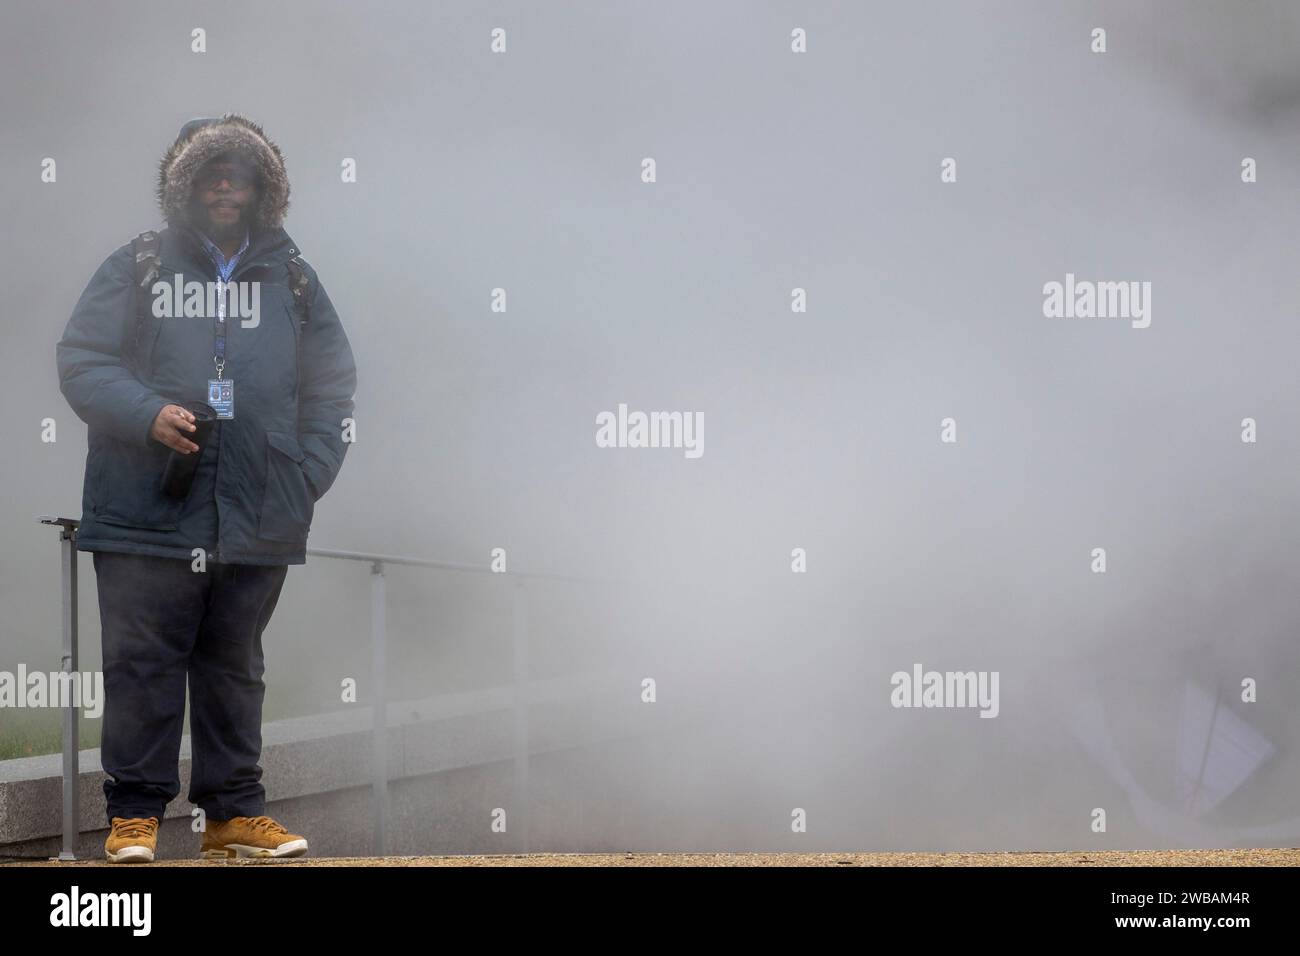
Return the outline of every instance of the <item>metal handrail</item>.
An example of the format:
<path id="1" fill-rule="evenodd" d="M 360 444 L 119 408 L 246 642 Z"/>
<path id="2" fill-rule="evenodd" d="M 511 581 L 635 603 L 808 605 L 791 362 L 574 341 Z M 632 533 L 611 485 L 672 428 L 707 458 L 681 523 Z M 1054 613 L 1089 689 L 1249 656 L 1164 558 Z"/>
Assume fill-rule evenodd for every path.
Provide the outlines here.
<path id="1" fill-rule="evenodd" d="M 387 648 L 385 567 L 390 564 L 460 572 L 498 574 L 513 578 L 514 683 L 516 688 L 514 710 L 514 781 L 519 807 L 515 812 L 524 852 L 529 849 L 528 682 L 528 614 L 526 581 L 549 580 L 593 584 L 597 579 L 544 572 L 496 570 L 482 566 L 405 556 L 309 547 L 305 554 L 326 558 L 371 563 L 371 605 L 372 681 L 375 686 L 372 713 L 372 846 L 376 855 L 387 855 L 389 810 L 387 760 Z M 62 578 L 62 669 L 69 674 L 76 672 L 78 655 L 77 556 L 76 538 L 80 519 L 40 515 L 40 523 L 60 527 Z M 63 793 L 62 848 L 58 860 L 74 860 L 79 827 L 78 785 L 79 769 L 79 714 L 71 696 L 63 709 Z"/>
<path id="2" fill-rule="evenodd" d="M 591 583 L 596 580 L 590 577 L 579 577 L 549 572 L 504 570 L 498 572 L 484 566 L 374 553 L 331 549 L 308 548 L 305 553 L 321 557 L 433 568 L 471 573 L 500 574 L 512 577 L 557 580 L 573 583 Z"/>
<path id="3" fill-rule="evenodd" d="M 514 815 L 520 821 L 521 841 L 526 853 L 530 844 L 528 807 L 529 799 L 527 676 L 527 597 L 524 585 L 528 578 L 577 582 L 582 579 L 549 573 L 497 571 L 479 566 L 425 559 L 342 550 L 309 548 L 306 554 L 328 558 L 371 563 L 371 625 L 372 681 L 376 687 L 372 709 L 372 846 L 376 855 L 385 856 L 388 850 L 387 695 L 387 651 L 385 566 L 389 564 L 421 567 L 472 573 L 506 574 L 514 578 L 513 612 L 515 701 L 513 719 L 514 762 L 513 773 L 519 808 Z"/>
<path id="4" fill-rule="evenodd" d="M 78 671 L 78 600 L 76 534 L 80 522 L 76 519 L 40 516 L 41 523 L 60 527 L 62 592 L 61 613 L 62 646 L 61 667 L 64 673 L 70 675 Z M 64 708 L 62 734 L 63 749 L 62 846 L 58 860 L 76 860 L 75 849 L 79 826 L 78 778 L 79 774 L 79 716 L 74 695 L 68 695 Z"/>

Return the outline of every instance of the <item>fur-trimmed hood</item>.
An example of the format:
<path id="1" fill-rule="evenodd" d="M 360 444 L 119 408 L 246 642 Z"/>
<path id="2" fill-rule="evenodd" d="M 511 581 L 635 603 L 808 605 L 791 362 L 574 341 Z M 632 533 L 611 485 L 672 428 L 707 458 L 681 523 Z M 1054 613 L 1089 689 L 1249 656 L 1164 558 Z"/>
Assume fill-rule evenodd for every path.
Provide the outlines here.
<path id="1" fill-rule="evenodd" d="M 188 206 L 196 174 L 210 160 L 227 153 L 239 153 L 259 171 L 259 193 L 253 224 L 255 230 L 279 229 L 288 210 L 290 188 L 282 154 L 277 145 L 267 137 L 260 126 L 240 114 L 227 113 L 219 118 L 206 117 L 192 120 L 185 125 L 160 162 L 157 189 L 157 197 L 163 217 L 170 225 L 188 224 Z"/>

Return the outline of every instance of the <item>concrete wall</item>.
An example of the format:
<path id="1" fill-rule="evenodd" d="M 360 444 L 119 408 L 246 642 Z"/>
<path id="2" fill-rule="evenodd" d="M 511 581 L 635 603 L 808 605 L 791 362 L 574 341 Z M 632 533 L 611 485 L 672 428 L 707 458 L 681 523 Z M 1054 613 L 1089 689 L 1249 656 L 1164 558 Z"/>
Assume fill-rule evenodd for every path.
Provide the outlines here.
<path id="1" fill-rule="evenodd" d="M 600 695 L 601 677 L 533 682 L 525 727 L 512 686 L 389 705 L 387 739 L 388 815 L 386 852 L 390 855 L 512 853 L 543 849 L 573 852 L 616 849 L 622 802 L 632 796 L 611 791 L 608 760 L 626 751 L 647 728 L 637 707 Z M 375 816 L 371 772 L 372 733 L 369 707 L 264 724 L 262 761 L 269 814 L 309 840 L 313 856 L 371 855 Z M 0 761 L 0 857 L 55 857 L 61 848 L 62 784 L 60 754 Z M 80 751 L 78 857 L 101 858 L 107 825 L 99 749 Z M 190 739 L 182 738 L 180 795 L 168 806 L 159 839 L 160 858 L 196 856 L 201 836 L 192 831 L 191 806 L 185 798 L 190 775 Z M 492 831 L 493 809 L 506 811 L 506 833 Z M 516 741 L 525 742 L 527 761 L 516 760 Z"/>

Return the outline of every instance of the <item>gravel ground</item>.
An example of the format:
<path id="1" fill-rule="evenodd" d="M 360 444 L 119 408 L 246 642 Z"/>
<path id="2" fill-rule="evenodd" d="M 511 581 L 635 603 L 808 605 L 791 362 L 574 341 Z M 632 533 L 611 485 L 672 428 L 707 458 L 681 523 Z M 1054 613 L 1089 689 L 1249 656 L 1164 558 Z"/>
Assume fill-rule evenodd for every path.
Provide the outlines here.
<path id="1" fill-rule="evenodd" d="M 1300 866 L 1300 848 L 1273 849 L 990 853 L 827 853 L 798 854 L 776 853 L 662 853 L 548 854 L 326 858 L 283 860 L 211 861 L 194 859 L 168 859 L 134 866 L 206 867 L 273 866 L 342 866 L 367 867 L 418 866 L 758 866 L 767 867 L 794 866 L 1146 866 Z M 53 861 L 0 862 L 1 866 L 53 866 L 74 867 L 111 865 L 100 859 L 62 863 Z"/>

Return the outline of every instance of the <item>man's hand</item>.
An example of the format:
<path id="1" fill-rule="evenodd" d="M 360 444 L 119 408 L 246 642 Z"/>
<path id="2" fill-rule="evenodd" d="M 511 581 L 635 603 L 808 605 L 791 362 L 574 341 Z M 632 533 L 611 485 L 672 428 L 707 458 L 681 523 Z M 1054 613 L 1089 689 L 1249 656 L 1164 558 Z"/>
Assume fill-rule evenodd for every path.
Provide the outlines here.
<path id="1" fill-rule="evenodd" d="M 151 426 L 150 437 L 166 446 L 186 454 L 197 451 L 199 446 L 185 437 L 184 432 L 192 432 L 196 430 L 194 415 L 180 406 L 173 404 L 168 404 L 162 408 Z"/>

